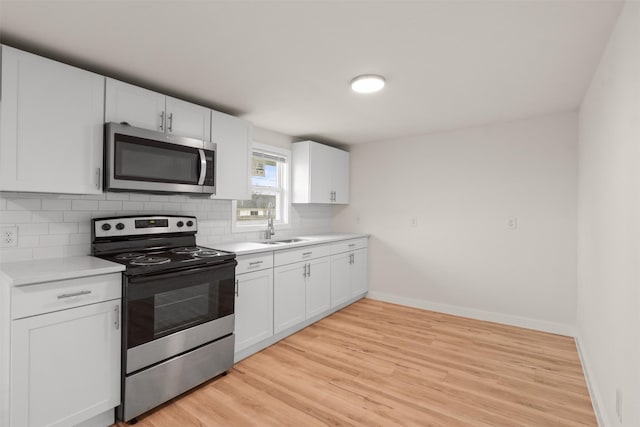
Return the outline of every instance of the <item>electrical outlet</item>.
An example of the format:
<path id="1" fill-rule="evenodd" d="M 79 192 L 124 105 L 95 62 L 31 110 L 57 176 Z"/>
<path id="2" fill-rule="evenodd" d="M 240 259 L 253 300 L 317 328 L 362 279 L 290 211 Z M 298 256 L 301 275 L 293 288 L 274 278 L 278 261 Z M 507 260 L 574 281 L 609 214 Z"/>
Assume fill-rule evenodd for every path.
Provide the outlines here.
<path id="1" fill-rule="evenodd" d="M 411 227 L 417 227 L 418 225 L 418 218 L 414 216 L 410 218 L 410 223 Z"/>
<path id="2" fill-rule="evenodd" d="M 0 247 L 7 248 L 13 247 L 17 247 L 17 239 L 18 234 L 17 231 L 17 227 L 2 227 L 0 230 Z"/>
<path id="3" fill-rule="evenodd" d="M 507 224 L 509 229 L 514 230 L 518 228 L 518 218 L 516 217 L 510 217 L 508 220 Z"/>
<path id="4" fill-rule="evenodd" d="M 623 397 L 622 392 L 618 387 L 616 390 L 616 413 L 619 423 L 622 424 L 622 409 Z"/>

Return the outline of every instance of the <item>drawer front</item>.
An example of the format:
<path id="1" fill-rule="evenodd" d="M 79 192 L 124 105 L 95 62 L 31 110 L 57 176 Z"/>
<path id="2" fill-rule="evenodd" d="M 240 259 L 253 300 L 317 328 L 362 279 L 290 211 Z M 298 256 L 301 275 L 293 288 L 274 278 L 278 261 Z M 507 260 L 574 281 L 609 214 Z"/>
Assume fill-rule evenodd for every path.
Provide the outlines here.
<path id="1" fill-rule="evenodd" d="M 368 246 L 368 238 L 360 238 L 341 241 L 335 242 L 331 244 L 331 254 L 335 254 L 342 253 L 354 250 L 365 248 Z"/>
<path id="2" fill-rule="evenodd" d="M 236 267 L 236 274 L 239 274 L 271 268 L 273 267 L 273 252 L 264 253 L 254 254 L 239 256 L 237 258 L 238 265 Z"/>
<path id="3" fill-rule="evenodd" d="M 328 256 L 331 254 L 331 244 L 321 244 L 319 245 L 312 245 L 293 249 L 276 251 L 274 254 L 274 265 L 278 266 L 321 257 Z"/>
<path id="4" fill-rule="evenodd" d="M 121 298 L 122 292 L 122 273 L 109 274 L 87 277 L 16 287 L 12 289 L 12 319 L 17 319 L 100 302 Z"/>

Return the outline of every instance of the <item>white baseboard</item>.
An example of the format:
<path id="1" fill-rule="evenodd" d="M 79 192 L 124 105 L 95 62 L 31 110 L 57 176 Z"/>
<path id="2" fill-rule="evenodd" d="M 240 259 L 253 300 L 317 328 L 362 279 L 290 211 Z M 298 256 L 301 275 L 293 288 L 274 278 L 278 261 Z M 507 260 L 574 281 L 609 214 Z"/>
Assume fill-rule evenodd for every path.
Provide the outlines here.
<path id="1" fill-rule="evenodd" d="M 368 291 L 367 298 L 423 309 L 454 315 L 520 327 L 567 336 L 575 337 L 575 326 L 564 324 L 510 315 L 495 312 L 491 312 L 465 307 L 455 306 L 399 296 L 382 292 L 374 291 Z"/>
<path id="2" fill-rule="evenodd" d="M 599 427 L 607 427 L 612 426 L 607 417 L 607 413 L 603 410 L 604 408 L 602 396 L 592 378 L 589 360 L 581 344 L 581 334 L 577 331 L 575 339 L 578 353 L 587 385 L 594 411 Z"/>

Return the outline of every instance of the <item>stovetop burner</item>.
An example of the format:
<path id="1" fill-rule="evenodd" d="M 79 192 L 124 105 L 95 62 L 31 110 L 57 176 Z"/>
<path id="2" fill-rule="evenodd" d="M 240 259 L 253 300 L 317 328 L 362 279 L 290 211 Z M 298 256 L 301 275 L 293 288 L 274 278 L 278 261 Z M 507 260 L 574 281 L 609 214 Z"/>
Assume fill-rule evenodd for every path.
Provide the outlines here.
<path id="1" fill-rule="evenodd" d="M 120 260 L 124 260 L 124 261 L 128 260 L 132 260 L 137 258 L 141 258 L 145 257 L 145 254 L 137 252 L 130 252 L 121 254 L 115 256 L 115 259 Z"/>
<path id="2" fill-rule="evenodd" d="M 213 257 L 222 255 L 224 254 L 220 252 L 215 250 L 204 250 L 204 249 L 192 254 L 196 257 L 204 258 L 209 257 Z"/>
<path id="3" fill-rule="evenodd" d="M 143 257 L 136 258 L 131 261 L 130 264 L 135 265 L 146 266 L 163 264 L 171 262 L 171 259 L 167 257 L 141 256 Z"/>
<path id="4" fill-rule="evenodd" d="M 171 250 L 172 253 L 179 254 L 192 254 L 201 251 L 201 248 L 197 247 L 178 247 L 180 248 L 175 248 Z"/>

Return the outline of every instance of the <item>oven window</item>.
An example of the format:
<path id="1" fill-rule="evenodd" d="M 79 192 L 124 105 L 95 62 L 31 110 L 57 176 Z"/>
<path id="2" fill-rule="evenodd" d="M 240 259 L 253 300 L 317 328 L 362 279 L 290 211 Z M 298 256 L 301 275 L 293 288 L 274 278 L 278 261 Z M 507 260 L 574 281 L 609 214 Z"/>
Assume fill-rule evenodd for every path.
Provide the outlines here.
<path id="1" fill-rule="evenodd" d="M 131 348 L 203 323 L 234 314 L 235 292 L 235 261 L 227 266 L 218 266 L 214 268 L 205 268 L 147 276 L 138 276 L 129 278 L 125 288 L 127 348 Z"/>
<path id="2" fill-rule="evenodd" d="M 196 148 L 182 147 L 172 144 L 165 144 L 158 142 L 124 135 L 116 134 L 114 174 L 116 179 L 123 179 L 156 182 L 163 182 L 194 185 L 198 183 L 200 167 L 200 154 Z"/>
<path id="3" fill-rule="evenodd" d="M 154 320 L 154 336 L 164 335 L 198 322 L 207 316 L 211 310 L 209 294 L 209 285 L 204 283 L 193 287 L 160 293 L 154 296 L 154 305 L 155 309 Z"/>

